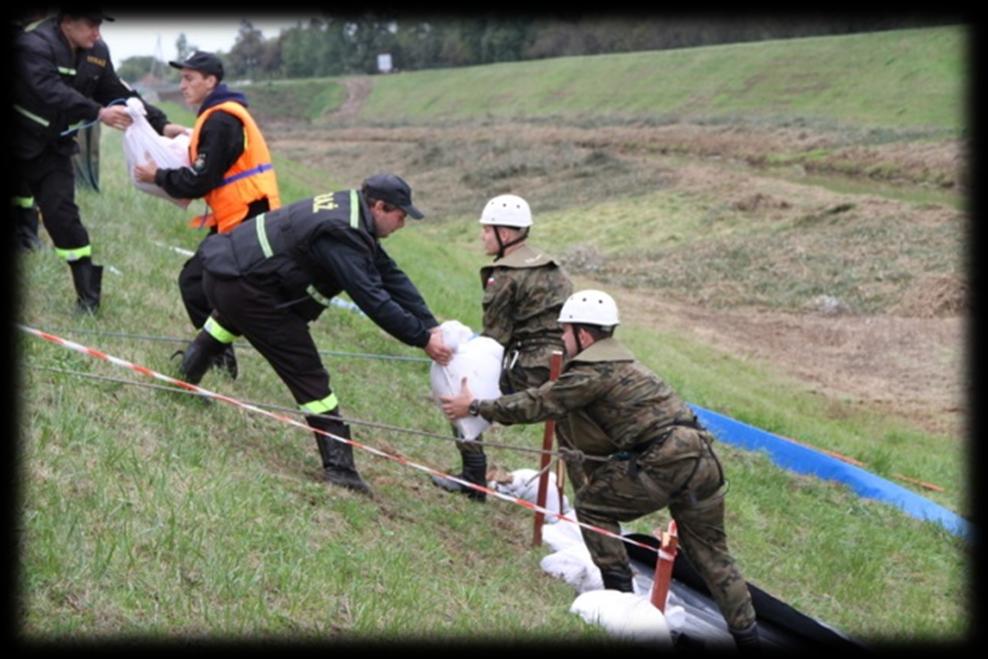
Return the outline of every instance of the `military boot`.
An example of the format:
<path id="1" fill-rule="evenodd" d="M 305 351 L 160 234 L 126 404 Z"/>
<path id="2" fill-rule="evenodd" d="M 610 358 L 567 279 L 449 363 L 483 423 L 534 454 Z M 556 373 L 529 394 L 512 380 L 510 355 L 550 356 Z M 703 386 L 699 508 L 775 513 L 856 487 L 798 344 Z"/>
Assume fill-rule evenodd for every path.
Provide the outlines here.
<path id="1" fill-rule="evenodd" d="M 486 473 L 487 468 L 486 455 L 481 451 L 461 452 L 462 466 L 462 472 L 455 475 L 460 479 L 483 486 L 487 486 Z M 463 493 L 472 500 L 482 502 L 486 501 L 486 493 L 475 489 L 464 486 L 448 478 L 432 476 L 432 480 L 435 485 L 447 491 Z"/>
<path id="2" fill-rule="evenodd" d="M 622 592 L 634 593 L 632 574 L 630 572 L 622 570 L 601 570 L 602 581 L 605 589 L 616 590 Z"/>
<path id="3" fill-rule="evenodd" d="M 215 360 L 222 352 L 226 345 L 213 337 L 205 331 L 200 331 L 194 340 L 184 350 L 174 353 L 183 355 L 179 368 L 180 378 L 192 384 L 198 384 L 208 369 L 213 365 Z"/>
<path id="4" fill-rule="evenodd" d="M 85 257 L 69 263 L 77 296 L 77 311 L 94 314 L 99 308 L 101 296 L 102 266 L 94 265 L 90 258 Z"/>
<path id="5" fill-rule="evenodd" d="M 748 628 L 741 630 L 729 630 L 735 641 L 738 651 L 742 653 L 747 652 L 756 652 L 761 649 L 761 645 L 757 622 L 753 622 Z"/>
<path id="6" fill-rule="evenodd" d="M 337 440 L 319 433 L 315 433 L 316 443 L 321 457 L 325 482 L 344 487 L 369 496 L 373 496 L 372 490 L 361 477 L 357 471 L 354 462 L 352 445 Z M 309 424 L 332 434 L 350 440 L 350 427 L 339 421 L 326 420 L 322 418 L 315 422 L 312 418 L 308 418 Z"/>

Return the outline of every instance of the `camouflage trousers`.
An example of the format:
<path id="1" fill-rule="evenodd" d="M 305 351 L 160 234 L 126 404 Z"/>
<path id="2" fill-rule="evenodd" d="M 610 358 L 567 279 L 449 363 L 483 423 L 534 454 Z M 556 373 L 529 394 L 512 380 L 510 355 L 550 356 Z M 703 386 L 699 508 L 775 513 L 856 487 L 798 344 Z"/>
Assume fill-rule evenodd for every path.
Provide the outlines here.
<path id="1" fill-rule="evenodd" d="M 579 521 L 620 534 L 620 522 L 628 522 L 666 507 L 677 524 L 679 544 L 704 580 L 731 630 L 745 629 L 755 621 L 755 613 L 746 583 L 728 549 L 724 523 L 725 509 L 719 464 L 704 440 L 705 433 L 684 427 L 675 430 L 661 445 L 653 446 L 636 459 L 599 463 L 589 474 L 588 482 L 576 494 L 575 509 Z M 602 572 L 630 578 L 632 574 L 624 542 L 581 527 L 582 535 L 594 562 Z M 632 465 L 637 461 L 637 474 Z"/>

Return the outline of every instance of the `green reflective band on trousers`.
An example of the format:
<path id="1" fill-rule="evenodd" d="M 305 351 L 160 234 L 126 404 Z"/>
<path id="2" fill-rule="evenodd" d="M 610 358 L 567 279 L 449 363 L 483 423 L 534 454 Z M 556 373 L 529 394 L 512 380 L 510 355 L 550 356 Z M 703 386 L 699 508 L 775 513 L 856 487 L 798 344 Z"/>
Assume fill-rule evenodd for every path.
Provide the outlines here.
<path id="1" fill-rule="evenodd" d="M 267 237 L 265 224 L 266 218 L 265 214 L 260 214 L 255 220 L 256 235 L 263 253 L 266 258 L 268 258 L 274 254 Z"/>
<path id="2" fill-rule="evenodd" d="M 50 125 L 49 121 L 37 115 L 32 113 L 26 109 L 19 105 L 14 104 L 14 109 L 20 113 L 33 121 L 42 125 L 46 127 Z"/>
<path id="3" fill-rule="evenodd" d="M 237 336 L 230 332 L 219 324 L 213 317 L 209 317 L 202 328 L 205 331 L 218 341 L 225 344 L 232 344 Z"/>
<path id="4" fill-rule="evenodd" d="M 350 226 L 353 228 L 359 228 L 359 204 L 357 191 L 350 189 Z"/>
<path id="5" fill-rule="evenodd" d="M 311 296 L 314 300 L 325 307 L 329 307 L 331 304 L 331 300 L 327 298 L 318 292 L 313 285 L 309 285 L 306 289 L 306 293 Z"/>
<path id="6" fill-rule="evenodd" d="M 302 404 L 299 406 L 302 411 L 311 414 L 321 414 L 332 410 L 338 407 L 338 400 L 334 393 L 332 393 L 324 399 Z"/>
<path id="7" fill-rule="evenodd" d="M 71 249 L 61 249 L 56 247 L 55 251 L 57 255 L 67 262 L 73 262 L 85 257 L 92 257 L 92 249 L 90 244 L 82 247 Z"/>
<path id="8" fill-rule="evenodd" d="M 17 207 L 22 208 L 29 209 L 33 208 L 34 204 L 34 197 L 18 197 L 16 196 L 12 198 L 12 204 Z"/>

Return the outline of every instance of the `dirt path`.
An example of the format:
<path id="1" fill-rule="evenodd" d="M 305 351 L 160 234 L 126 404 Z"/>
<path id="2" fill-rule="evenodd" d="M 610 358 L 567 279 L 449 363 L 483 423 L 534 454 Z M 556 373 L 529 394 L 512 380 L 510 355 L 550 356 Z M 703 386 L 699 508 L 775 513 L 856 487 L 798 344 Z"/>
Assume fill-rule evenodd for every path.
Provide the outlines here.
<path id="1" fill-rule="evenodd" d="M 345 78 L 343 81 L 347 92 L 347 98 L 337 111 L 326 116 L 326 119 L 333 120 L 350 119 L 356 116 L 359 112 L 370 93 L 373 86 L 371 78 L 367 76 Z"/>

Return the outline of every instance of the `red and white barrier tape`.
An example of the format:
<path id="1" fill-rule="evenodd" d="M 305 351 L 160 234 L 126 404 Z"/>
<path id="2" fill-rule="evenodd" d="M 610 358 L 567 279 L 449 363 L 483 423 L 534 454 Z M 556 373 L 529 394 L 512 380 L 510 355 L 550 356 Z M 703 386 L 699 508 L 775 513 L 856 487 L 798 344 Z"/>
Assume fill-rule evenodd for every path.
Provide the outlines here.
<path id="1" fill-rule="evenodd" d="M 555 511 L 541 507 L 531 502 L 498 492 L 489 488 L 466 481 L 455 476 L 446 474 L 436 469 L 414 462 L 403 456 L 385 452 L 381 450 L 350 439 L 343 438 L 318 428 L 314 428 L 293 418 L 266 410 L 233 398 L 163 374 L 153 370 L 40 330 L 19 324 L 19 329 L 49 342 L 162 381 L 170 383 L 208 398 L 213 398 L 246 410 L 269 417 L 307 431 L 319 433 L 341 442 L 355 446 L 376 455 L 442 478 L 450 480 L 464 486 L 521 506 L 530 510 L 553 516 L 600 534 L 652 551 L 658 551 L 656 548 L 619 535 L 605 529 L 584 523 Z"/>

